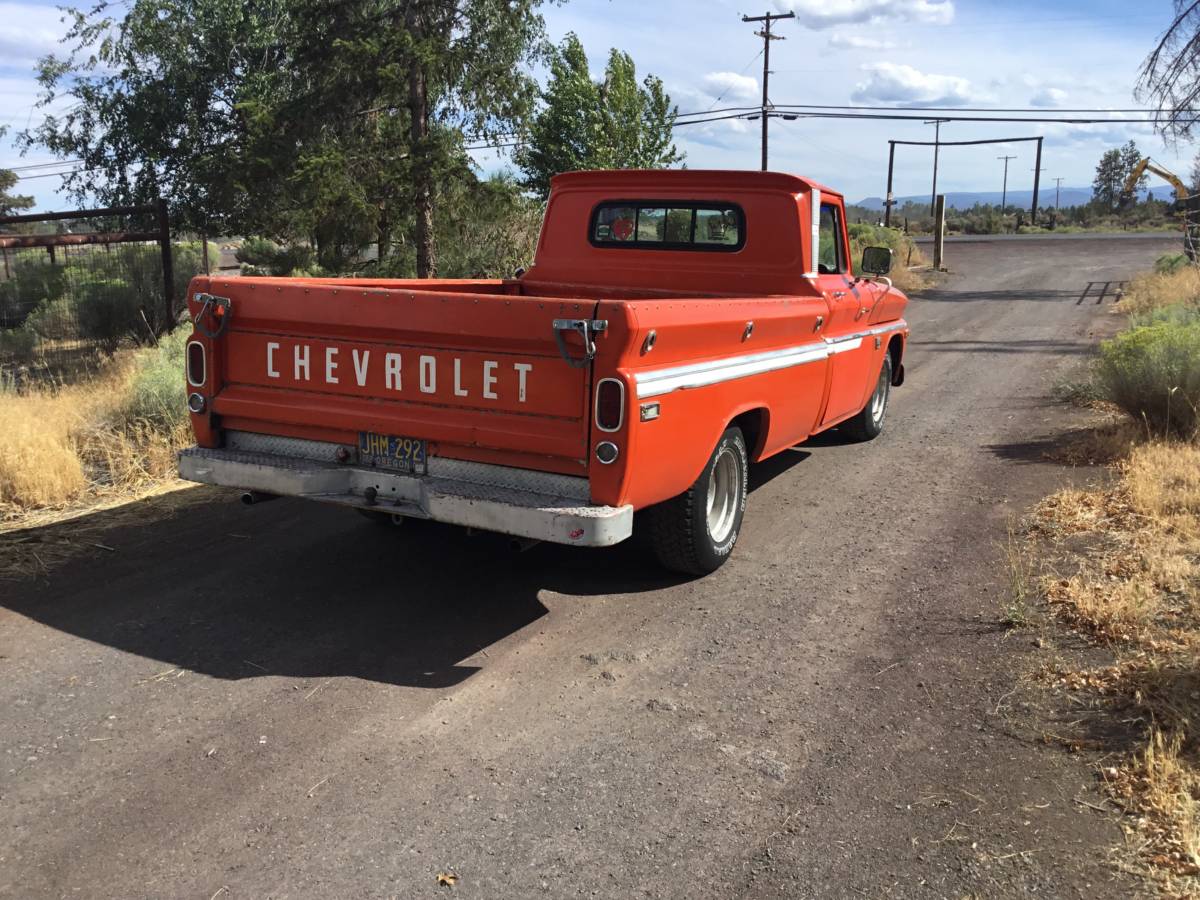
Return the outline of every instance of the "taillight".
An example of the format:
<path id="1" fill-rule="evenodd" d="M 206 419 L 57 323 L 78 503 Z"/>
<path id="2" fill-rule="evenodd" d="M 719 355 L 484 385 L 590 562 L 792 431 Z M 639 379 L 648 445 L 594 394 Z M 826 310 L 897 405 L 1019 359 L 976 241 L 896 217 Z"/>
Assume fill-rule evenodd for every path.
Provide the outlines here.
<path id="1" fill-rule="evenodd" d="M 190 341 L 186 347 L 186 372 L 189 385 L 196 387 L 202 387 L 206 380 L 206 353 L 203 345 L 197 341 Z"/>
<path id="2" fill-rule="evenodd" d="M 606 378 L 599 381 L 596 389 L 595 412 L 595 422 L 598 429 L 605 432 L 614 432 L 620 429 L 623 422 L 624 406 L 624 384 L 620 380 L 612 378 Z"/>

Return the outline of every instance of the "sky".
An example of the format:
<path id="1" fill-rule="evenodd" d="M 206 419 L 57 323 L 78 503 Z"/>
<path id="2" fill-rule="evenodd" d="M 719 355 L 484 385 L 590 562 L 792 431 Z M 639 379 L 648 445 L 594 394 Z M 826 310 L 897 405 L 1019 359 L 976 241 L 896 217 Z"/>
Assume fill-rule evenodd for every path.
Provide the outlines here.
<path id="1" fill-rule="evenodd" d="M 976 0 L 571 0 L 542 8 L 549 36 L 557 42 L 571 30 L 581 37 L 597 78 L 612 46 L 631 53 L 640 74 L 660 77 L 681 113 L 760 103 L 763 42 L 740 16 L 791 10 L 797 18 L 772 27 L 786 39 L 771 44 L 770 100 L 775 103 L 1041 108 L 1122 108 L 1139 106 L 1132 93 L 1139 66 L 1171 18 L 1171 0 L 1131 4 L 1110 0 L 980 2 Z M 812 177 L 842 192 L 852 201 L 885 193 L 888 140 L 932 140 L 933 128 L 917 122 L 803 119 L 771 121 L 770 168 Z M 1149 126 L 1117 123 L 1097 125 L 954 123 L 941 126 L 943 141 L 1044 135 L 1043 188 L 1052 191 L 1055 177 L 1072 187 L 1090 185 L 1097 160 L 1104 151 L 1130 140 L 1186 179 L 1197 147 L 1167 147 Z M 8 137 L 0 141 L 0 167 L 27 166 L 54 159 L 34 150 L 22 157 L 13 143 L 14 134 L 40 120 L 33 66 L 38 57 L 54 51 L 65 27 L 54 2 L 0 0 L 0 126 L 9 125 Z M 1032 143 L 941 149 L 938 182 L 943 191 L 999 191 L 1004 167 L 998 156 L 1016 154 L 1009 164 L 1009 190 L 1031 189 L 1035 156 Z M 691 168 L 757 169 L 760 161 L 760 123 L 733 120 L 677 128 L 677 142 Z M 899 147 L 894 190 L 898 197 L 930 191 L 932 148 Z M 28 178 L 17 189 L 35 196 L 39 209 L 64 209 L 72 203 L 56 193 L 58 178 Z M 482 173 L 511 165 L 504 154 L 486 151 L 475 154 Z"/>

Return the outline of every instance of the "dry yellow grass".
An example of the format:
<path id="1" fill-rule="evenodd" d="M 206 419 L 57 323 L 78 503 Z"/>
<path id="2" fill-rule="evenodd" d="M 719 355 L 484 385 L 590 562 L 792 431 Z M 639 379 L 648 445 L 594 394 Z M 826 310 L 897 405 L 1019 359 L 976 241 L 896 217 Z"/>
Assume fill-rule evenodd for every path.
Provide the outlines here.
<path id="1" fill-rule="evenodd" d="M 1186 266 L 1171 274 L 1146 273 L 1138 276 L 1130 282 L 1121 301 L 1114 307 L 1120 314 L 1139 315 L 1161 308 L 1182 302 L 1194 304 L 1200 303 L 1200 270 L 1192 266 Z"/>
<path id="2" fill-rule="evenodd" d="M 76 452 L 73 436 L 84 423 L 80 419 L 80 397 L 39 393 L 32 396 L 21 397 L 7 393 L 0 393 L 0 504 L 24 508 L 46 506 L 67 501 L 81 494 L 88 484 L 82 461 Z"/>
<path id="3" fill-rule="evenodd" d="M 1123 474 L 1124 480 L 1129 489 L 1129 497 L 1137 511 L 1156 520 L 1162 525 L 1177 526 L 1200 517 L 1200 445 L 1155 443 L 1137 448 L 1130 457 Z M 1176 521 L 1182 515 L 1184 522 Z"/>
<path id="4" fill-rule="evenodd" d="M 1140 742 L 1132 752 L 1113 744 L 1114 761 L 1101 771 L 1112 798 L 1129 814 L 1128 830 L 1136 835 L 1133 844 L 1166 896 L 1200 896 L 1200 446 L 1189 443 L 1150 443 L 1133 448 L 1111 485 L 1090 490 L 1068 489 L 1048 498 L 1036 509 L 1032 539 L 1053 541 L 1060 555 L 1069 546 L 1066 564 L 1078 569 L 1072 575 L 1047 576 L 1043 581 L 1044 596 L 1063 622 L 1114 651 L 1115 663 L 1096 669 L 1053 673 L 1064 689 L 1093 694 L 1112 710 L 1115 723 L 1140 731 Z"/>
<path id="5" fill-rule="evenodd" d="M 10 389 L 0 391 L 0 521 L 18 519 L 37 509 L 56 508 L 95 500 L 104 495 L 141 489 L 174 475 L 174 453 L 190 441 L 186 426 L 156 427 L 146 422 L 126 421 L 124 416 L 136 371 L 133 360 L 126 357 L 85 383 L 69 386 L 34 387 L 20 394 Z"/>

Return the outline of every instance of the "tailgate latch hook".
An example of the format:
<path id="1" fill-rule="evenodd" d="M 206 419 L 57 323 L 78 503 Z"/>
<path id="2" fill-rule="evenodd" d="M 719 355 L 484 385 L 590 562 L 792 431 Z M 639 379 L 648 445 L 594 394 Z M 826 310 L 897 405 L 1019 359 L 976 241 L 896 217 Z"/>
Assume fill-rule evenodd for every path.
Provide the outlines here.
<path id="1" fill-rule="evenodd" d="M 193 322 L 197 330 L 210 339 L 219 338 L 226 330 L 232 317 L 232 299 L 199 292 L 194 295 L 194 300 L 202 305 L 194 317 Z M 211 330 L 205 323 L 210 314 L 217 323 L 215 330 Z"/>
<path id="2" fill-rule="evenodd" d="M 561 357 L 573 368 L 584 368 L 594 359 L 596 352 L 595 335 L 606 331 L 608 326 L 607 320 L 593 319 L 554 319 L 553 326 L 556 341 Z M 567 346 L 564 333 L 568 331 L 578 332 L 583 338 L 585 352 L 583 357 L 574 357 Z"/>

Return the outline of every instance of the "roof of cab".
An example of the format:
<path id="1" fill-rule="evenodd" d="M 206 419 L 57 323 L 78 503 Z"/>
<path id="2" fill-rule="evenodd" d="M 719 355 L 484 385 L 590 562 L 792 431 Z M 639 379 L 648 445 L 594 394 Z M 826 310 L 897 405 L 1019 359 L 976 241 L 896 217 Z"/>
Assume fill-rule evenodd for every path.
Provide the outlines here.
<path id="1" fill-rule="evenodd" d="M 649 170 L 622 169 L 618 170 L 593 170 L 569 172 L 553 176 L 550 184 L 554 190 L 588 188 L 609 190 L 626 189 L 652 193 L 654 189 L 675 190 L 689 189 L 702 190 L 724 189 L 780 190 L 795 194 L 815 189 L 825 193 L 841 196 L 840 192 L 828 188 L 812 180 L 786 173 L 763 171 L 735 170 L 663 169 Z"/>

